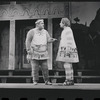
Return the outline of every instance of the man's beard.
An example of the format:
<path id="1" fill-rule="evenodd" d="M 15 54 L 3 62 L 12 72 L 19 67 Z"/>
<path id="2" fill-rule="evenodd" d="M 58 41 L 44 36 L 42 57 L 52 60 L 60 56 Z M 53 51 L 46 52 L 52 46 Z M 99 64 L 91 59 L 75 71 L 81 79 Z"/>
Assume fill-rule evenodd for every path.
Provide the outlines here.
<path id="1" fill-rule="evenodd" d="M 45 29 L 42 27 L 40 28 L 38 29 L 40 30 Z"/>

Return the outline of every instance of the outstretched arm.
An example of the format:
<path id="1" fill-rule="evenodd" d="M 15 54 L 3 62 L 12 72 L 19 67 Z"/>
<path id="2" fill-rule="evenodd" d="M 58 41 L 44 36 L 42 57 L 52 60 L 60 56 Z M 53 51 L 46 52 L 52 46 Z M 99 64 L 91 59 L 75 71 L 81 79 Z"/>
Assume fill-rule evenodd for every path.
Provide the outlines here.
<path id="1" fill-rule="evenodd" d="M 48 43 L 51 43 L 57 40 L 58 39 L 52 38 L 51 37 L 48 41 Z"/>
<path id="2" fill-rule="evenodd" d="M 47 31 L 47 39 L 48 43 L 51 43 L 57 40 L 57 39 L 50 37 L 49 33 Z"/>

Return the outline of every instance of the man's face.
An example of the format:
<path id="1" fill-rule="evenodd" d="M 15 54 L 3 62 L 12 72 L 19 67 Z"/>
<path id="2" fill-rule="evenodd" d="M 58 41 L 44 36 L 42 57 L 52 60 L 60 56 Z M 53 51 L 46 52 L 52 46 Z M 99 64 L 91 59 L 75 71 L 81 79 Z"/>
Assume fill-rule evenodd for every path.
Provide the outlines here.
<path id="1" fill-rule="evenodd" d="M 44 22 L 40 22 L 38 25 L 39 29 L 44 29 Z"/>
<path id="2" fill-rule="evenodd" d="M 60 27 L 63 28 L 64 26 L 65 25 L 61 22 L 63 21 L 60 22 Z"/>

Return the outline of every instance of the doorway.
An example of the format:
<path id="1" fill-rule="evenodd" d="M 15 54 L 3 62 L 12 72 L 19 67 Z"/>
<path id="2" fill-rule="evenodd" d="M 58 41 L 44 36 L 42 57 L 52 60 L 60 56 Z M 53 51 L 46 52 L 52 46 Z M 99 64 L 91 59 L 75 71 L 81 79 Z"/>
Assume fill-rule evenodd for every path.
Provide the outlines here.
<path id="1" fill-rule="evenodd" d="M 0 70 L 5 70 L 6 69 L 7 70 L 9 66 L 8 67 L 9 63 L 9 33 L 10 21 L 0 21 Z"/>

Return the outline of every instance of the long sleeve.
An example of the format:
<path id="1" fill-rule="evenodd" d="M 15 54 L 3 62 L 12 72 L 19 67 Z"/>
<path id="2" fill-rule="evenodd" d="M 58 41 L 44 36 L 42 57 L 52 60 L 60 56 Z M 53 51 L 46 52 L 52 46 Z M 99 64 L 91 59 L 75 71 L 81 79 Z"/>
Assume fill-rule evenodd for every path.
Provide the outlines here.
<path id="1" fill-rule="evenodd" d="M 27 34 L 25 43 L 26 45 L 26 49 L 27 51 L 30 50 L 31 43 L 33 36 L 34 33 L 33 30 L 30 30 Z"/>

